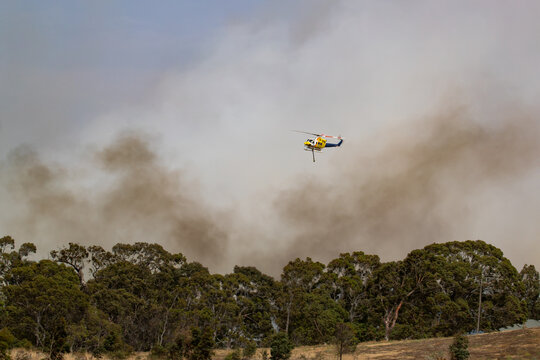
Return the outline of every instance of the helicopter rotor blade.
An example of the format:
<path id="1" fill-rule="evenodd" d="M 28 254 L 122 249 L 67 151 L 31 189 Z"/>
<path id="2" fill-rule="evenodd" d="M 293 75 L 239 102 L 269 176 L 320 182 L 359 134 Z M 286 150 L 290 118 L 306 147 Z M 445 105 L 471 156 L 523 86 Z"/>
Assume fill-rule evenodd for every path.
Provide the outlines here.
<path id="1" fill-rule="evenodd" d="M 319 136 L 329 138 L 340 139 L 344 139 L 340 136 L 335 136 L 322 134 Z"/>
<path id="2" fill-rule="evenodd" d="M 323 134 L 320 134 L 308 132 L 295 130 L 290 130 L 295 132 L 302 133 L 312 135 L 319 137 L 324 137 L 329 138 L 340 139 L 340 140 L 344 138 L 340 136 L 335 136 Z"/>
<path id="3" fill-rule="evenodd" d="M 321 134 L 313 133 L 309 132 L 294 130 L 290 130 L 292 131 L 300 133 L 301 133 L 317 136 L 324 136 Z"/>

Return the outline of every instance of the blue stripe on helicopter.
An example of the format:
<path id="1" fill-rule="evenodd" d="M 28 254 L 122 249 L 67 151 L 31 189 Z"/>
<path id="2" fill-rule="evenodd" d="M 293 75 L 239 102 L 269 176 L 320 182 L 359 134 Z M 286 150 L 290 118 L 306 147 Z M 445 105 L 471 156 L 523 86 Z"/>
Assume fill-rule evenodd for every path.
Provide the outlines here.
<path id="1" fill-rule="evenodd" d="M 325 147 L 337 147 L 341 146 L 341 145 L 343 141 L 343 139 L 339 139 L 341 140 L 336 144 L 328 143 L 327 142 Z"/>

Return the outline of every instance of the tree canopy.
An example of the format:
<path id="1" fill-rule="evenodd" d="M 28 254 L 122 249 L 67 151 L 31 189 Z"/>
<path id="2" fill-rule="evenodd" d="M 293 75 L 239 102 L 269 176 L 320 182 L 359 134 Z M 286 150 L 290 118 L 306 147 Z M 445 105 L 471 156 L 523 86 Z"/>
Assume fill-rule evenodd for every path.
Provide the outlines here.
<path id="1" fill-rule="evenodd" d="M 526 265 L 519 273 L 499 249 L 482 241 L 451 242 L 431 245 L 412 251 L 401 261 L 381 262 L 378 256 L 361 252 L 343 253 L 326 264 L 307 258 L 293 260 L 286 264 L 279 281 L 251 266 L 235 266 L 231 274 L 212 274 L 200 263 L 188 261 L 181 253 L 170 253 L 160 245 L 147 243 L 117 244 L 110 249 L 71 243 L 50 253 L 52 260 L 29 261 L 28 256 L 37 250 L 32 243 L 24 243 L 15 251 L 15 239 L 6 236 L 0 239 L 0 327 L 17 341 L 26 341 L 45 351 L 53 358 L 70 351 L 125 354 L 132 350 L 164 354 L 171 359 L 186 358 L 196 360 L 209 359 L 214 347 L 239 348 L 268 345 L 286 351 L 291 345 L 309 345 L 333 342 L 339 344 L 342 354 L 346 347 L 358 341 L 449 336 L 474 330 L 491 331 L 540 316 L 540 294 L 539 272 L 531 265 Z M 272 358 L 283 356 L 273 350 Z"/>

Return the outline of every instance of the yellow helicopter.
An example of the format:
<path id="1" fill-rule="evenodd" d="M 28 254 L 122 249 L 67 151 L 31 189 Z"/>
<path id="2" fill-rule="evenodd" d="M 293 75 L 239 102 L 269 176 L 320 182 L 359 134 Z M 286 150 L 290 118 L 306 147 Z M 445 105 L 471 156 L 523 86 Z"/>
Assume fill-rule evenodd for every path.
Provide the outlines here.
<path id="1" fill-rule="evenodd" d="M 312 133 L 308 132 L 293 130 L 293 131 L 297 132 L 316 136 L 316 138 L 308 138 L 304 143 L 304 150 L 313 152 L 312 153 L 314 163 L 315 161 L 314 151 L 320 151 L 325 148 L 336 147 L 340 147 L 342 144 L 344 139 L 340 136 L 333 136 L 329 135 Z M 325 138 L 330 138 L 339 139 L 339 143 L 328 143 Z"/>

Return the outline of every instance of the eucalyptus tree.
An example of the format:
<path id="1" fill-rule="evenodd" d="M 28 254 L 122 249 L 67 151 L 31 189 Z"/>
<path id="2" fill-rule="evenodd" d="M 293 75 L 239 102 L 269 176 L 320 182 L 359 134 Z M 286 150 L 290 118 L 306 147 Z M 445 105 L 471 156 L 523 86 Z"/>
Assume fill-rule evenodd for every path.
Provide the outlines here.
<path id="1" fill-rule="evenodd" d="M 89 254 L 85 246 L 70 242 L 68 247 L 65 247 L 59 250 L 54 250 L 50 252 L 51 257 L 54 261 L 67 264 L 73 268 L 76 272 L 79 278 L 81 286 L 84 284 L 84 270 L 87 259 Z"/>
<path id="2" fill-rule="evenodd" d="M 535 269 L 534 265 L 524 265 L 524 266 L 520 273 L 521 279 L 523 283 L 524 287 L 524 291 L 523 298 L 527 305 L 528 318 L 540 320 L 540 277 L 539 272 Z"/>
<path id="3" fill-rule="evenodd" d="M 6 297 L 7 309 L 7 325 L 19 339 L 29 339 L 36 347 L 45 351 L 52 357 L 56 357 L 60 353 L 66 349 L 69 324 L 78 324 L 84 316 L 88 305 L 88 296 L 81 291 L 78 275 L 72 269 L 48 260 L 37 262 L 26 263 L 12 268 L 7 275 L 5 280 L 7 284 L 2 288 Z"/>
<path id="4" fill-rule="evenodd" d="M 339 258 L 332 260 L 326 268 L 328 279 L 330 283 L 332 298 L 338 302 L 348 313 L 348 321 L 352 323 L 365 316 L 368 299 L 367 285 L 371 279 L 376 268 L 380 266 L 380 261 L 378 255 L 368 255 L 358 250 L 358 252 L 340 254 Z"/>
<path id="5" fill-rule="evenodd" d="M 277 289 L 275 280 L 269 276 L 264 274 L 254 267 L 245 267 L 235 266 L 233 273 L 225 276 L 225 286 L 228 290 L 232 299 L 234 299 L 235 306 L 230 308 L 236 311 L 232 316 L 235 318 L 235 326 L 238 333 L 238 341 L 237 346 L 247 346 L 250 342 L 254 341 L 261 345 L 265 338 L 269 338 L 273 332 L 273 327 L 272 322 L 276 314 L 275 298 L 277 294 Z"/>
<path id="6" fill-rule="evenodd" d="M 479 240 L 475 241 L 453 242 L 428 246 L 424 249 L 443 259 L 449 270 L 440 273 L 439 285 L 441 290 L 448 294 L 453 301 L 464 300 L 468 305 L 470 316 L 477 329 L 492 330 L 524 321 L 526 314 L 525 304 L 520 300 L 524 291 L 524 287 L 518 272 L 504 255 L 502 251 L 494 246 Z M 472 324 L 468 322 L 469 329 L 459 329 L 462 330 L 470 330 Z"/>
<path id="7" fill-rule="evenodd" d="M 36 246 L 32 243 L 24 243 L 20 246 L 18 251 L 14 251 L 15 247 L 15 240 L 10 236 L 5 236 L 0 239 L 0 285 L 5 285 L 4 281 L 5 277 L 13 267 L 19 266 L 23 264 L 28 262 L 25 258 L 31 254 L 36 252 Z"/>
<path id="8" fill-rule="evenodd" d="M 171 254 L 157 244 L 135 243 L 134 245 L 124 244 L 118 244 L 113 247 L 113 252 L 109 253 L 98 247 L 91 247 L 91 254 L 95 268 L 94 279 L 88 283 L 88 290 L 92 297 L 92 301 L 95 306 L 109 316 L 113 321 L 121 326 L 124 339 L 137 350 L 149 350 L 155 344 L 162 346 L 166 343 L 174 340 L 178 331 L 179 322 L 182 304 L 182 266 L 185 262 L 185 257 L 181 254 Z"/>
<path id="9" fill-rule="evenodd" d="M 288 263 L 284 268 L 281 277 L 281 294 L 279 298 L 280 306 L 282 315 L 281 322 L 284 328 L 284 333 L 289 334 L 290 330 L 291 321 L 295 321 L 304 303 L 304 295 L 313 291 L 320 285 L 324 278 L 324 273 L 325 265 L 319 262 L 314 262 L 309 256 L 305 261 L 298 258 Z"/>

